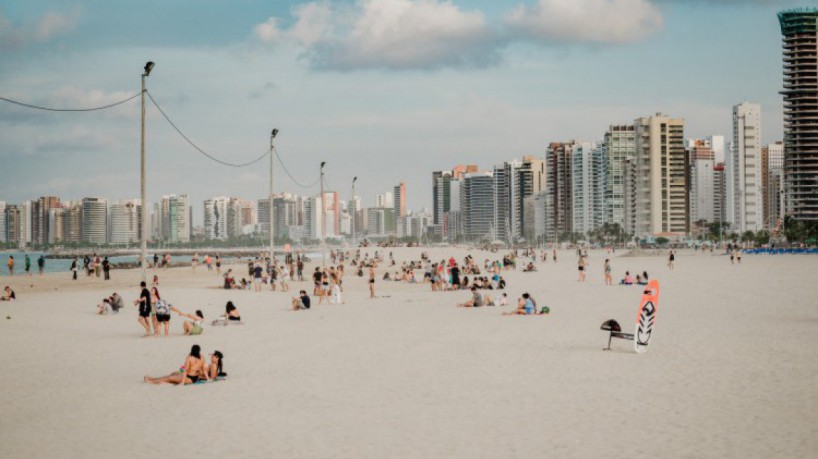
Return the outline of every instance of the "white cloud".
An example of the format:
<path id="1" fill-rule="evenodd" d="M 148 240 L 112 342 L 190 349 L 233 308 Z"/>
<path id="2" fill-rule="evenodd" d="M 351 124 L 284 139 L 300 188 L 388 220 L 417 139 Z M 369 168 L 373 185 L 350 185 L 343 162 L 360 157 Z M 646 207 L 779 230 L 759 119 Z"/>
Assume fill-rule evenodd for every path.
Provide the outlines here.
<path id="1" fill-rule="evenodd" d="M 278 19 L 274 17 L 270 17 L 266 22 L 257 25 L 254 29 L 254 34 L 258 40 L 264 43 L 274 43 L 280 40 L 281 36 L 281 32 L 278 26 Z"/>
<path id="2" fill-rule="evenodd" d="M 353 5 L 338 5 L 327 2 L 312 2 L 293 8 L 294 23 L 286 32 L 286 36 L 303 48 L 305 56 L 314 67 L 339 70 L 367 68 L 396 69 L 421 69 L 451 67 L 478 67 L 487 65 L 497 60 L 497 42 L 495 32 L 487 23 L 483 13 L 476 11 L 464 11 L 448 0 L 359 0 Z M 266 30 L 272 19 L 256 27 L 256 35 L 261 39 L 259 29 Z"/>
<path id="3" fill-rule="evenodd" d="M 648 0 L 540 0 L 534 6 L 522 5 L 511 11 L 505 18 L 505 24 L 511 34 L 518 38 L 549 42 L 621 44 L 639 40 L 660 30 L 663 24 L 663 17 L 660 9 Z"/>
<path id="4" fill-rule="evenodd" d="M 73 30 L 76 26 L 79 16 L 78 9 L 72 12 L 66 13 L 48 12 L 35 22 L 16 25 L 12 23 L 9 19 L 0 14 L 0 50 L 11 50 L 32 44 L 46 42 L 58 35 Z"/>

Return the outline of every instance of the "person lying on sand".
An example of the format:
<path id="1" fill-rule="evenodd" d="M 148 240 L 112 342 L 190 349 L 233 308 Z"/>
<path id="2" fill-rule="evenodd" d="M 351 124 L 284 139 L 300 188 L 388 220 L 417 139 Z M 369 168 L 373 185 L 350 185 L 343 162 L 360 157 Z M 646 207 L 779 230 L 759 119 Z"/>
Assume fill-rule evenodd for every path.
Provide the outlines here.
<path id="1" fill-rule="evenodd" d="M 170 374 L 166 376 L 156 378 L 148 376 L 144 376 L 144 382 L 152 384 L 175 384 L 179 385 L 192 384 L 197 382 L 202 378 L 207 378 L 204 362 L 200 354 L 201 350 L 200 345 L 193 345 L 189 354 L 186 359 L 184 364 L 179 371 Z"/>
<path id="2" fill-rule="evenodd" d="M 203 314 L 200 310 L 196 310 L 195 315 L 184 313 L 174 307 L 171 307 L 171 311 L 175 312 L 181 316 L 191 319 L 190 321 L 184 321 L 183 326 L 183 331 L 185 335 L 199 335 L 203 333 L 203 323 L 204 319 Z"/>
<path id="3" fill-rule="evenodd" d="M 226 305 L 225 314 L 216 319 L 212 321 L 212 325 L 242 324 L 241 319 L 239 312 L 232 302 L 233 301 L 228 301 Z"/>

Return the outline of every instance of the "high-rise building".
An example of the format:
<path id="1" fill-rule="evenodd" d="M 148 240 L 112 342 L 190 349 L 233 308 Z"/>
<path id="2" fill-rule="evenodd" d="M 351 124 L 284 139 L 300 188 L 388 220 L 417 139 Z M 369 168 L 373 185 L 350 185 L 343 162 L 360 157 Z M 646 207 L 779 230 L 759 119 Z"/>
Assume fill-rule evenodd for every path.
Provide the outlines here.
<path id="1" fill-rule="evenodd" d="M 605 146 L 598 146 L 594 143 L 584 142 L 578 142 L 574 144 L 571 159 L 572 228 L 573 232 L 585 235 L 592 231 L 601 227 L 605 221 L 606 166 L 607 166 Z"/>
<path id="2" fill-rule="evenodd" d="M 642 237 L 657 235 L 683 235 L 689 232 L 687 183 L 688 167 L 687 155 L 684 142 L 684 120 L 671 118 L 662 114 L 635 119 L 636 155 L 635 170 L 632 176 L 634 181 L 635 195 L 629 204 L 632 208 L 634 223 L 633 234 Z"/>
<path id="3" fill-rule="evenodd" d="M 818 8 L 802 8 L 779 12 L 778 16 L 783 37 L 783 88 L 782 93 L 784 101 L 784 174 L 787 208 L 787 214 L 801 220 L 818 220 L 818 71 Z"/>
<path id="4" fill-rule="evenodd" d="M 141 241 L 141 221 L 142 207 L 140 199 L 129 199 L 125 200 L 120 200 L 110 205 L 110 242 L 113 244 L 131 244 Z"/>
<path id="5" fill-rule="evenodd" d="M 171 243 L 190 242 L 191 226 L 191 212 L 189 196 L 185 194 L 181 195 L 170 195 L 162 197 L 161 212 L 161 225 L 162 238 L 166 241 Z"/>
<path id="6" fill-rule="evenodd" d="M 525 233 L 524 236 L 529 243 L 539 245 L 547 243 L 545 225 L 547 217 L 547 194 L 543 191 L 524 199 L 524 229 Z"/>
<path id="7" fill-rule="evenodd" d="M 464 235 L 468 240 L 478 240 L 491 237 L 496 237 L 493 227 L 494 216 L 493 185 L 492 172 L 476 172 L 464 174 L 460 199 L 462 212 Z"/>
<path id="8" fill-rule="evenodd" d="M 713 222 L 725 223 L 729 223 L 727 219 L 727 194 L 728 182 L 724 163 L 717 163 L 713 169 L 713 187 L 714 191 L 713 208 Z"/>
<path id="9" fill-rule="evenodd" d="M 783 141 L 768 145 L 762 148 L 762 188 L 764 195 L 763 201 L 764 225 L 766 229 L 771 230 L 776 227 L 779 218 L 783 219 L 784 203 L 783 175 L 784 155 L 784 148 Z"/>
<path id="10" fill-rule="evenodd" d="M 231 198 L 222 196 L 212 198 L 204 201 L 204 210 L 203 214 L 204 220 L 204 235 L 206 239 L 217 239 L 224 240 L 228 238 L 228 209 Z"/>
<path id="11" fill-rule="evenodd" d="M 6 218 L 5 211 L 6 207 L 6 203 L 0 200 L 0 243 L 7 243 L 7 235 Z"/>
<path id="12" fill-rule="evenodd" d="M 611 223 L 620 225 L 623 229 L 627 226 L 625 220 L 626 188 L 626 167 L 633 165 L 636 152 L 635 127 L 631 125 L 611 125 L 605 135 L 604 143 L 607 158 L 605 199 L 606 213 L 605 221 Z"/>
<path id="13" fill-rule="evenodd" d="M 734 136 L 732 154 L 732 174 L 734 221 L 733 229 L 742 233 L 746 231 L 757 231 L 763 229 L 763 203 L 761 165 L 761 107 L 757 104 L 745 102 L 733 107 L 733 118 Z"/>
<path id="14" fill-rule="evenodd" d="M 63 203 L 63 214 L 64 226 L 63 230 L 64 236 L 63 241 L 66 243 L 80 243 L 82 240 L 82 201 L 67 201 Z"/>
<path id="15" fill-rule="evenodd" d="M 546 236 L 549 241 L 557 241 L 561 235 L 573 232 L 573 226 L 572 167 L 572 155 L 575 142 L 564 143 L 555 142 L 549 144 L 546 154 L 545 164 L 546 176 L 546 203 L 547 211 L 545 225 Z"/>
<path id="16" fill-rule="evenodd" d="M 403 217 L 407 215 L 406 201 L 406 186 L 404 182 L 400 182 L 399 184 L 394 187 L 393 196 L 395 214 L 396 218 Z"/>
<path id="17" fill-rule="evenodd" d="M 715 155 L 707 140 L 693 140 L 689 146 L 690 172 L 690 223 L 701 222 L 716 222 L 714 211 L 715 195 L 714 181 Z"/>
<path id="18" fill-rule="evenodd" d="M 104 198 L 92 197 L 82 198 L 82 241 L 87 243 L 96 244 L 106 244 L 108 240 L 108 200 Z"/>
<path id="19" fill-rule="evenodd" d="M 16 205 L 8 204 L 4 208 L 5 232 L 5 242 L 12 244 L 15 243 L 22 247 L 20 243 L 21 229 L 21 216 L 20 207 Z"/>
<path id="20" fill-rule="evenodd" d="M 396 234 L 397 229 L 395 225 L 396 220 L 394 207 L 375 207 L 366 209 L 367 217 L 367 226 L 366 231 L 368 237 L 382 238 Z"/>
<path id="21" fill-rule="evenodd" d="M 516 159 L 494 167 L 492 176 L 493 180 L 493 230 L 496 238 L 511 242 L 519 236 L 518 231 L 522 223 L 520 203 L 518 198 L 520 193 L 519 178 L 519 173 L 522 163 Z"/>

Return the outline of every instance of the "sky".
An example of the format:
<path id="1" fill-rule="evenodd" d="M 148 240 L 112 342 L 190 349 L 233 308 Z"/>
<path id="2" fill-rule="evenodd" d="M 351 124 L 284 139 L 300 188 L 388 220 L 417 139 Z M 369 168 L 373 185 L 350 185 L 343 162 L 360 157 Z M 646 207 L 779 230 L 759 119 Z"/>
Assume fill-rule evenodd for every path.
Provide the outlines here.
<path id="1" fill-rule="evenodd" d="M 574 140 L 600 141 L 607 127 L 659 112 L 686 120 L 685 137 L 698 138 L 716 134 L 732 137 L 732 107 L 745 100 L 762 104 L 762 143 L 782 139 L 781 39 L 776 12 L 812 4 L 806 0 L 370 0 L 269 1 L 251 0 L 36 1 L 6 0 L 0 7 L 0 97 L 57 108 L 84 108 L 108 104 L 139 93 L 143 65 L 150 60 L 157 64 L 147 80 L 148 91 L 173 121 L 196 145 L 218 159 L 236 163 L 251 161 L 268 151 L 272 128 L 280 129 L 274 144 L 292 177 L 275 163 L 274 190 L 316 195 L 319 164 L 325 160 L 326 186 L 348 200 L 354 176 L 364 205 L 374 205 L 375 196 L 405 181 L 409 210 L 431 209 L 431 172 L 466 163 L 486 168 L 523 156 L 543 156 L 548 142 Z M 27 109 L 0 102 L 0 201 L 15 203 L 45 195 L 73 199 L 96 195 L 114 200 L 139 197 L 140 98 L 108 110 L 83 113 L 58 113 Z M 168 194 L 189 194 L 194 204 L 194 223 L 201 224 L 202 201 L 218 195 L 256 199 L 268 195 L 269 161 L 242 168 L 226 167 L 208 159 L 185 142 L 148 101 L 146 108 L 147 191 L 151 203 Z"/>

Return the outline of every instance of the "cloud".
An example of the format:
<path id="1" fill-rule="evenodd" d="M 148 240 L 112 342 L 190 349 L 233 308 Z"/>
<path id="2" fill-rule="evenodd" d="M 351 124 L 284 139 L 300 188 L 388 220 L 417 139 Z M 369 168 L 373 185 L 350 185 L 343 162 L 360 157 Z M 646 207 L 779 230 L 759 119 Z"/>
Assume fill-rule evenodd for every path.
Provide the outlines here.
<path id="1" fill-rule="evenodd" d="M 515 38 L 550 43 L 588 43 L 621 44 L 640 40 L 660 30 L 663 24 L 663 17 L 660 9 L 648 0 L 539 0 L 534 6 L 520 5 L 505 16 L 505 24 L 510 34 Z"/>
<path id="2" fill-rule="evenodd" d="M 48 42 L 56 36 L 74 29 L 79 19 L 78 9 L 68 13 L 47 12 L 35 22 L 16 25 L 0 13 L 0 50 L 15 50 L 32 44 Z"/>
<path id="3" fill-rule="evenodd" d="M 483 67 L 494 63 L 499 59 L 497 34 L 488 24 L 480 11 L 463 11 L 449 0 L 359 0 L 353 5 L 334 4 L 327 2 L 311 2 L 293 8 L 294 23 L 285 32 L 277 28 L 277 19 L 273 18 L 255 27 L 255 36 L 263 42 L 278 42 L 285 38 L 297 44 L 312 67 L 326 70 L 387 69 L 393 70 Z"/>

